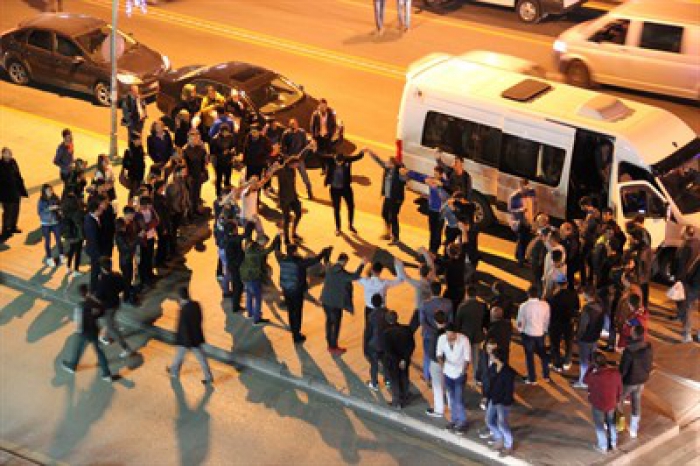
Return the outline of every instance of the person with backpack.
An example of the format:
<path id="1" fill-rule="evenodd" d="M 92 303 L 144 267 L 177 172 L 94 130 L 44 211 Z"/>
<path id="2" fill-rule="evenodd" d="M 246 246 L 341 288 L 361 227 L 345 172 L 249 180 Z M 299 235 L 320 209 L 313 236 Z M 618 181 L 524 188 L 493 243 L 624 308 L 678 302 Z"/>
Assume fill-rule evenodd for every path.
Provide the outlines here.
<path id="1" fill-rule="evenodd" d="M 649 380 L 653 365 L 653 351 L 650 343 L 644 340 L 645 329 L 640 325 L 632 327 L 630 334 L 630 344 L 624 349 L 619 368 L 622 379 L 623 389 L 621 400 L 627 399 L 629 397 L 631 401 L 631 415 L 629 427 L 629 434 L 631 438 L 637 438 L 641 416 L 641 396 L 645 383 Z M 620 413 L 624 412 L 624 404 L 620 402 L 618 409 Z"/>
<path id="2" fill-rule="evenodd" d="M 303 314 L 304 297 L 308 287 L 307 274 L 309 268 L 319 263 L 323 260 L 327 261 L 332 249 L 331 247 L 324 248 L 318 255 L 303 258 L 297 254 L 298 249 L 296 244 L 288 243 L 286 247 L 287 253 L 286 255 L 281 252 L 281 241 L 276 241 L 275 246 L 275 255 L 280 267 L 280 274 L 279 283 L 283 293 L 289 316 L 289 324 L 294 343 L 303 343 L 307 337 L 301 333 Z"/>

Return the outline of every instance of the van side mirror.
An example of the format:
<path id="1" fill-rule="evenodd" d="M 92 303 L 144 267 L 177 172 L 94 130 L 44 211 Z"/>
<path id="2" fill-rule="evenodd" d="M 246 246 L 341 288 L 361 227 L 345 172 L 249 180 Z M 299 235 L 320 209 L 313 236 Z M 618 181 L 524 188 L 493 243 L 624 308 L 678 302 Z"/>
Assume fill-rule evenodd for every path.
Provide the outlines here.
<path id="1" fill-rule="evenodd" d="M 80 65 L 84 63 L 85 61 L 85 59 L 81 56 L 75 56 L 74 58 L 73 56 L 72 63 L 75 65 Z"/>

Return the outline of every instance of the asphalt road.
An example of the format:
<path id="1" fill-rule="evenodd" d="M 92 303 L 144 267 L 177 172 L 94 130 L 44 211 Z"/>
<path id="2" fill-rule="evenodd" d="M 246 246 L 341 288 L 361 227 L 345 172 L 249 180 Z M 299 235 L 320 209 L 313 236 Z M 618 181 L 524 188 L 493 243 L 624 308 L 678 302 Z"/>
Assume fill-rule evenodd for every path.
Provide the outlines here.
<path id="1" fill-rule="evenodd" d="M 174 356 L 175 348 L 136 334 L 130 336 L 128 341 L 141 347 L 141 356 L 127 366 L 117 357 L 118 349 L 111 347 L 106 350 L 112 369 L 124 375 L 121 381 L 110 384 L 99 379 L 94 352 L 89 347 L 75 377 L 66 373 L 58 365 L 73 348 L 71 309 L 0 285 L 0 393 L 0 447 L 28 451 L 33 459 L 45 464 L 134 464 L 197 466 L 201 464 L 355 464 L 468 465 L 476 463 L 437 444 L 407 435 L 391 427 L 357 415 L 352 411 L 246 371 L 236 373 L 232 367 L 213 362 L 216 390 L 206 390 L 200 382 L 201 373 L 193 357 L 186 359 L 179 383 L 171 381 L 163 369 Z"/>

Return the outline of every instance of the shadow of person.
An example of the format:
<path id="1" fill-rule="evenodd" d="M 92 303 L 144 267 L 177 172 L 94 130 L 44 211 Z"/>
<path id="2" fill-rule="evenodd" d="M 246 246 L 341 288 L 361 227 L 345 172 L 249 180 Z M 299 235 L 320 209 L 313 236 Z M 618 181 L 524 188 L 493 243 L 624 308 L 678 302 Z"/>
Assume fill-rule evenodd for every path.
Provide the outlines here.
<path id="1" fill-rule="evenodd" d="M 0 326 L 6 325 L 16 318 L 20 318 L 34 307 L 36 300 L 39 299 L 39 295 L 16 288 L 6 283 L 2 285 L 23 292 L 1 310 L 0 311 Z M 54 269 L 50 269 L 43 266 L 28 280 L 39 288 L 46 284 L 51 278 Z M 0 278 L 3 276 L 0 273 Z"/>
<path id="2" fill-rule="evenodd" d="M 210 449 L 210 415 L 206 409 L 214 390 L 211 386 L 207 386 L 204 393 L 195 408 L 189 408 L 181 382 L 173 378 L 171 384 L 176 400 L 178 413 L 175 422 L 181 466 L 191 466 L 203 464 L 206 460 Z"/>
<path id="3" fill-rule="evenodd" d="M 72 321 L 70 316 L 72 309 L 64 305 L 59 305 L 54 302 L 42 310 L 30 325 L 27 331 L 27 343 L 34 343 L 51 334 L 58 330 Z"/>

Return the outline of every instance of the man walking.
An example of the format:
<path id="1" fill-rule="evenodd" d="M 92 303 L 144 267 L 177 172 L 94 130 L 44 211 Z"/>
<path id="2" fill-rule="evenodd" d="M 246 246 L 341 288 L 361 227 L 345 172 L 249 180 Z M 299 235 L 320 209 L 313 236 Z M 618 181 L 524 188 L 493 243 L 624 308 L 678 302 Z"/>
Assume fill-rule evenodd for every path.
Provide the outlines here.
<path id="1" fill-rule="evenodd" d="M 328 260 L 332 248 L 328 247 L 322 250 L 320 254 L 306 258 L 300 257 L 297 253 L 297 245 L 288 243 L 286 256 L 281 251 L 281 242 L 276 242 L 275 255 L 280 267 L 280 276 L 279 283 L 283 293 L 289 316 L 289 324 L 294 343 L 303 343 L 307 337 L 301 333 L 303 314 L 304 295 L 308 289 L 307 274 L 308 268 L 324 260 Z"/>
<path id="2" fill-rule="evenodd" d="M 353 282 L 359 279 L 367 261 L 363 258 L 355 272 L 348 272 L 345 268 L 349 259 L 347 253 L 341 253 L 338 257 L 337 262 L 326 266 L 325 275 L 320 300 L 326 316 L 325 332 L 329 352 L 334 356 L 339 356 L 346 352 L 346 349 L 338 346 L 338 340 L 342 319 L 343 310 L 347 310 L 352 313 L 354 312 L 353 301 Z"/>
<path id="3" fill-rule="evenodd" d="M 409 396 L 409 370 L 411 357 L 415 347 L 413 333 L 407 325 L 398 324 L 398 314 L 394 311 L 390 311 L 386 315 L 388 325 L 383 334 L 384 340 L 384 355 L 385 369 L 388 373 L 391 384 L 392 398 L 390 405 L 396 408 L 403 408 L 408 404 Z"/>
<path id="4" fill-rule="evenodd" d="M 107 257 L 102 257 L 99 262 L 100 266 L 100 275 L 95 296 L 101 303 L 104 310 L 104 324 L 106 336 L 101 337 L 101 341 L 105 344 L 109 345 L 116 340 L 122 349 L 119 357 L 126 358 L 134 353 L 130 348 L 118 327 L 116 320 L 116 314 L 121 304 L 120 294 L 127 291 L 124 280 L 121 274 L 112 271 L 111 264 L 111 259 Z"/>
<path id="5" fill-rule="evenodd" d="M 545 346 L 545 334 L 549 326 L 550 314 L 550 308 L 546 301 L 539 300 L 539 287 L 533 285 L 528 290 L 528 300 L 520 306 L 517 318 L 517 327 L 521 334 L 525 353 L 528 376 L 524 378 L 525 383 L 529 385 L 536 384 L 536 375 L 534 359 L 534 353 L 538 355 L 542 365 L 543 377 L 547 383 L 551 381 L 549 373 L 549 360 Z"/>
<path id="6" fill-rule="evenodd" d="M 385 8 L 386 0 L 373 0 L 374 4 L 374 10 L 376 30 L 377 35 L 382 36 L 384 32 L 384 20 Z"/>
<path id="7" fill-rule="evenodd" d="M 470 361 L 470 343 L 467 337 L 459 333 L 453 325 L 449 325 L 445 334 L 440 336 L 437 343 L 436 354 L 442 366 L 451 412 L 451 421 L 446 428 L 460 435 L 465 435 L 467 428 L 467 421 L 463 397 L 465 375 Z"/>
<path id="8" fill-rule="evenodd" d="M 636 326 L 631 329 L 630 340 L 630 344 L 624 349 L 619 368 L 622 379 L 623 388 L 621 400 L 625 400 L 629 397 L 631 401 L 631 415 L 629 427 L 629 434 L 631 438 L 637 438 L 641 416 L 641 397 L 644 385 L 649 379 L 653 364 L 653 351 L 650 343 L 644 340 L 644 328 L 641 326 Z M 624 405 L 620 402 L 619 411 L 624 413 Z"/>
<path id="9" fill-rule="evenodd" d="M 593 365 L 586 375 L 584 381 L 588 389 L 597 440 L 595 450 L 606 455 L 609 448 L 614 452 L 617 447 L 617 432 L 615 424 L 615 409 L 622 399 L 622 380 L 619 372 L 616 368 L 608 367 L 607 361 L 603 353 L 597 352 L 594 357 Z"/>
<path id="10" fill-rule="evenodd" d="M 370 150 L 369 155 L 383 170 L 383 178 L 381 196 L 383 199 L 381 214 L 385 224 L 385 232 L 382 238 L 390 240 L 390 245 L 395 245 L 400 242 L 399 219 L 399 213 L 405 197 L 405 189 L 408 171 L 395 157 L 391 157 L 388 162 L 383 161 L 376 153 Z"/>
<path id="11" fill-rule="evenodd" d="M 190 298 L 189 292 L 186 287 L 181 287 L 178 291 L 178 295 L 180 307 L 180 312 L 176 334 L 176 344 L 178 348 L 176 356 L 170 367 L 166 367 L 166 371 L 174 378 L 178 378 L 181 367 L 187 350 L 189 349 L 196 356 L 204 375 L 203 384 L 210 386 L 213 384 L 213 377 L 205 355 L 201 348 L 205 341 L 202 326 L 202 310 L 200 304 Z"/>
<path id="12" fill-rule="evenodd" d="M 21 233 L 17 226 L 20 208 L 20 202 L 22 197 L 28 198 L 28 194 L 18 165 L 16 161 L 13 157 L 12 151 L 7 147 L 3 147 L 0 159 L 0 185 L 2 188 L 0 191 L 0 201 L 3 210 L 2 219 L 2 229 L 0 233 L 0 244 L 16 233 Z"/>
<path id="13" fill-rule="evenodd" d="M 580 371 L 579 378 L 573 385 L 574 388 L 585 389 L 586 385 L 584 381 L 591 360 L 596 351 L 598 341 L 602 332 L 604 321 L 604 315 L 602 306 L 597 297 L 596 292 L 594 287 L 589 286 L 585 288 L 583 293 L 584 299 L 584 303 L 578 325 L 577 332 L 577 339 L 579 351 L 579 355 Z"/>
<path id="14" fill-rule="evenodd" d="M 78 289 L 82 300 L 75 309 L 74 314 L 74 319 L 76 323 L 76 332 L 78 336 L 78 341 L 73 356 L 70 360 L 63 360 L 61 365 L 64 370 L 72 374 L 74 374 L 86 347 L 88 343 L 92 345 L 96 352 L 101 372 L 102 380 L 111 382 L 117 379 L 111 373 L 107 359 L 102 349 L 99 345 L 98 340 L 99 331 L 98 320 L 102 314 L 102 307 L 99 301 L 88 293 L 88 286 L 85 284 L 81 284 Z"/>

